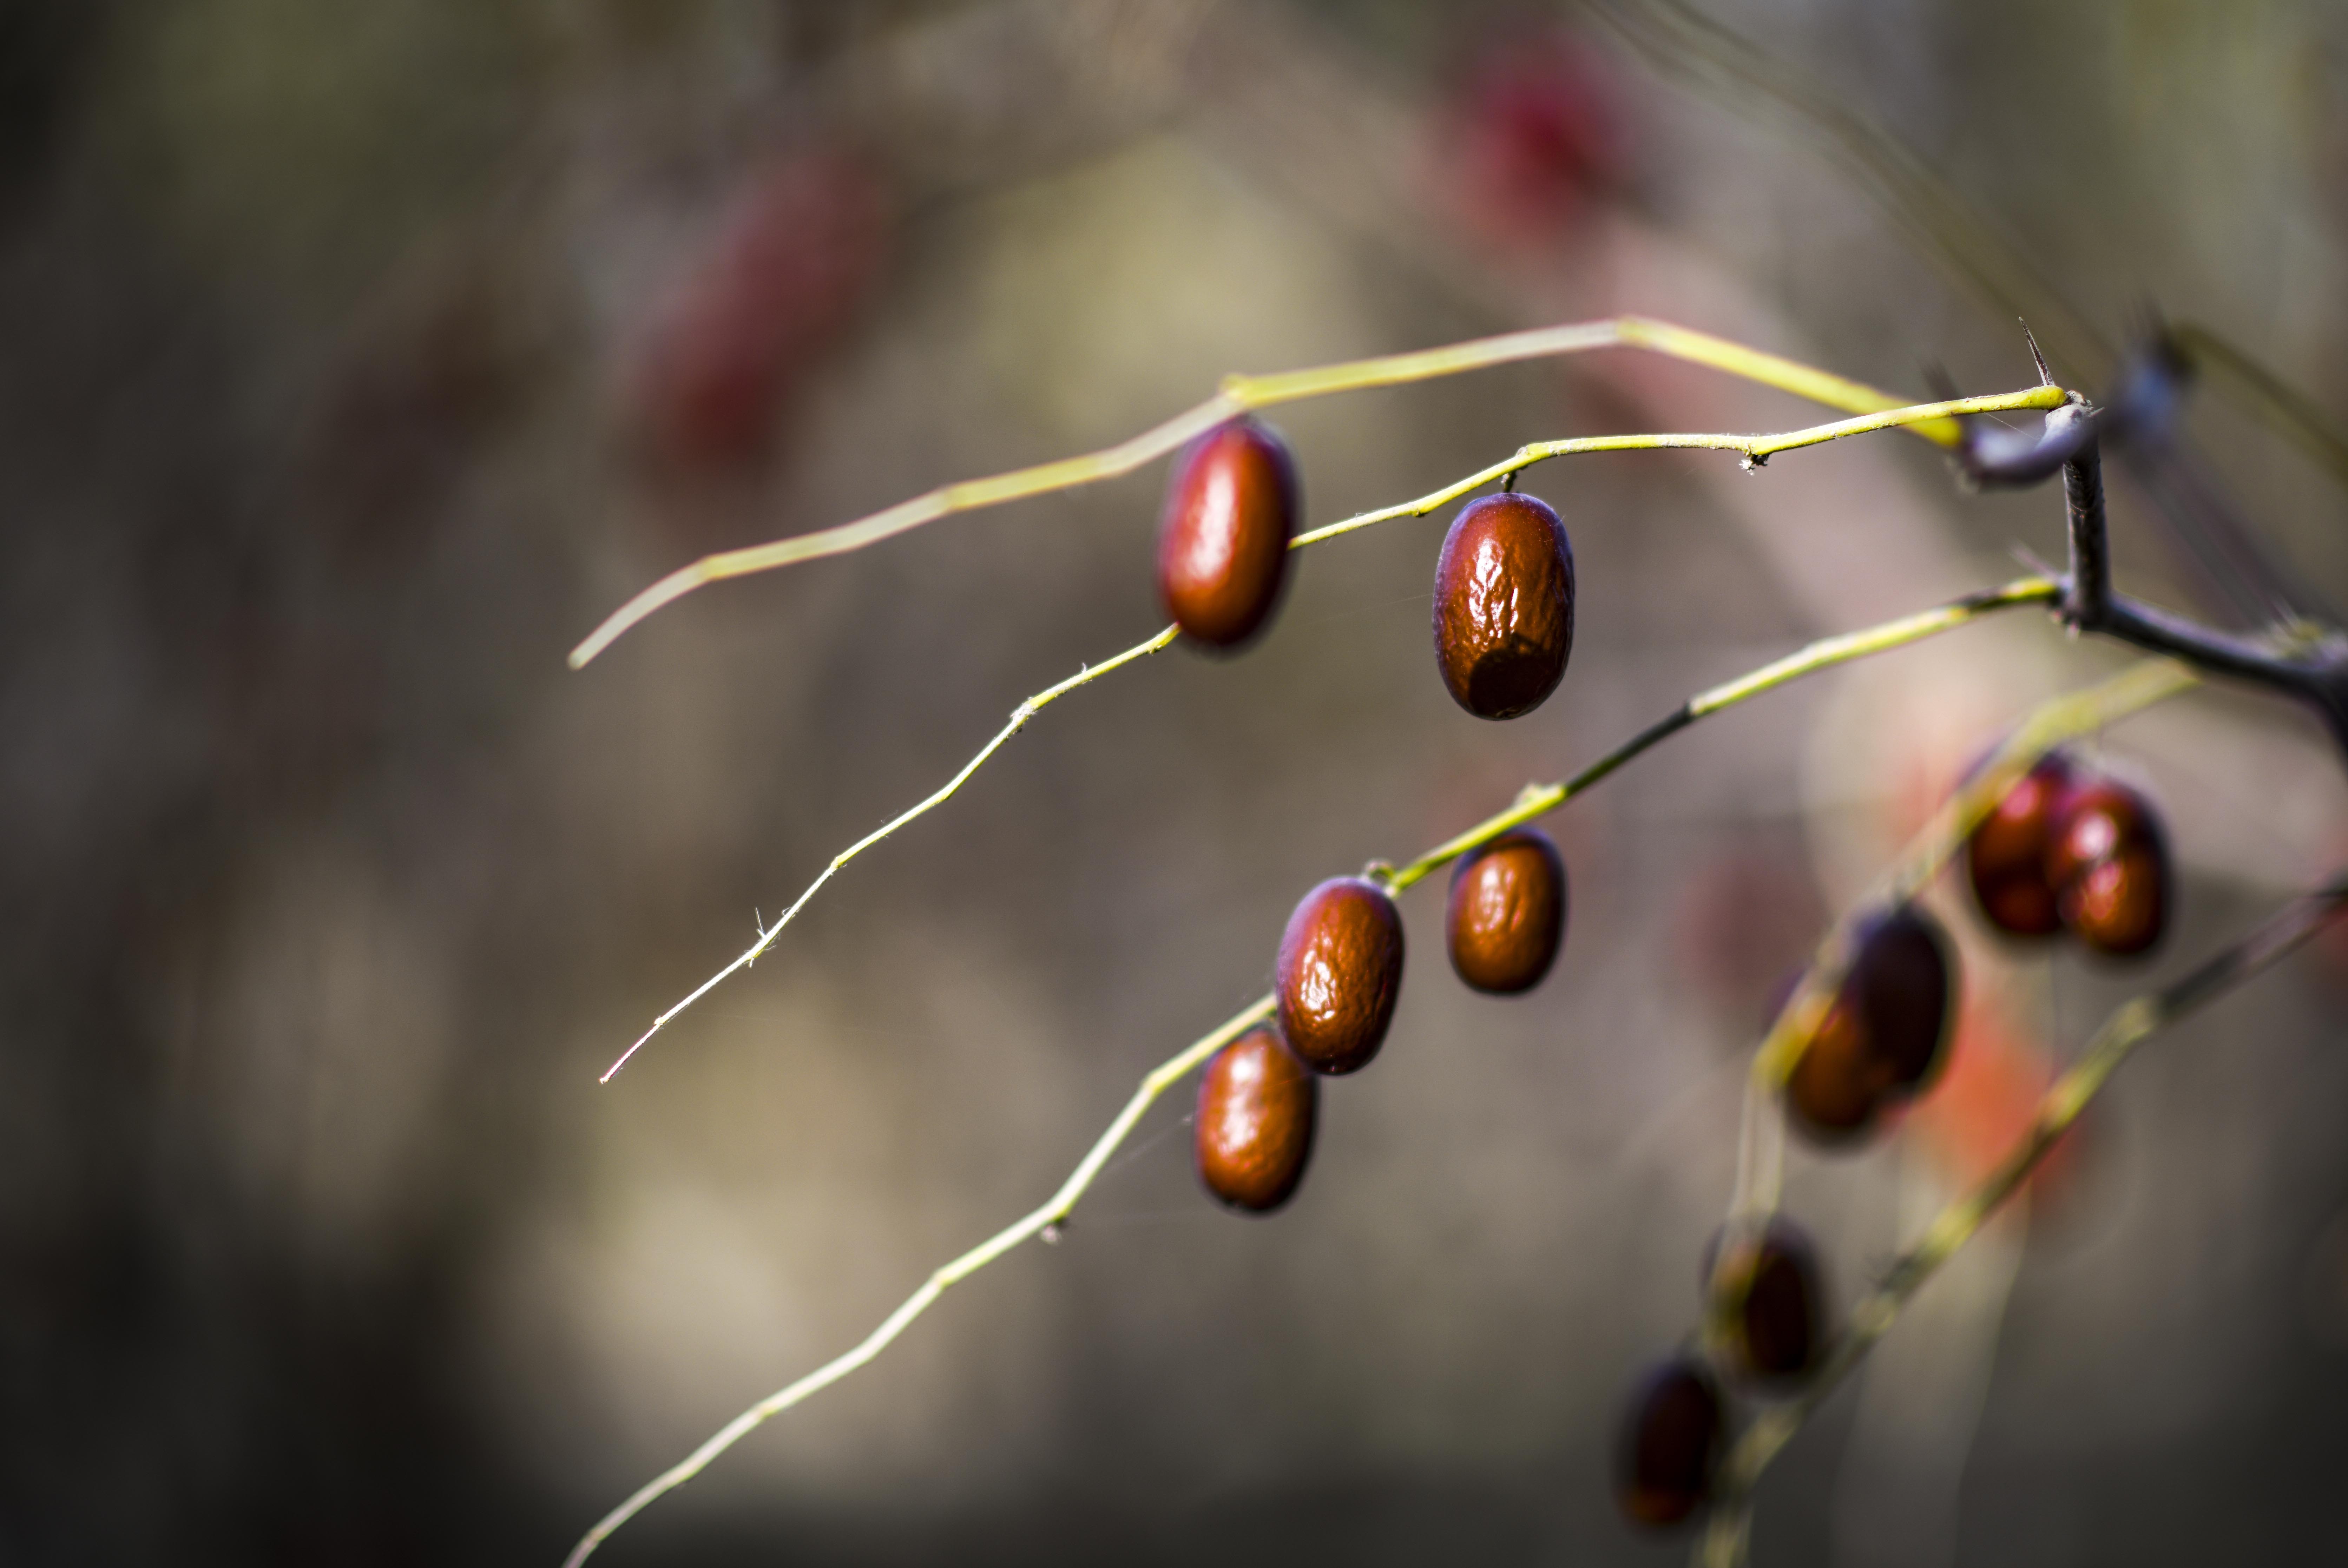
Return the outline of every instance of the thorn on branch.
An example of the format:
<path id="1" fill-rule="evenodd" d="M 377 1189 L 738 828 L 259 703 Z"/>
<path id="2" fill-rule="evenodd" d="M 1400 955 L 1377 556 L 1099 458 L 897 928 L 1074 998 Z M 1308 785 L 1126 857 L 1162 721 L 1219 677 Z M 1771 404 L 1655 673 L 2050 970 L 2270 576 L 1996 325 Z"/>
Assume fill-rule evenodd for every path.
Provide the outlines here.
<path id="1" fill-rule="evenodd" d="M 1965 418 L 1956 460 L 1970 485 L 1978 488 L 2028 486 L 2044 480 L 2104 436 L 2151 441 L 2161 439 L 2174 420 L 2184 390 L 2191 377 L 2191 365 L 2169 339 L 2157 336 L 2138 351 L 2123 369 L 2107 402 L 2098 407 L 2081 398 L 2065 407 L 2085 409 L 2085 417 L 2053 411 L 2036 435 L 2006 429 L 1972 418 Z"/>
<path id="2" fill-rule="evenodd" d="M 2034 335 L 2024 320 L 2020 322 L 2033 359 L 2044 386 L 2051 387 L 2057 385 Z"/>

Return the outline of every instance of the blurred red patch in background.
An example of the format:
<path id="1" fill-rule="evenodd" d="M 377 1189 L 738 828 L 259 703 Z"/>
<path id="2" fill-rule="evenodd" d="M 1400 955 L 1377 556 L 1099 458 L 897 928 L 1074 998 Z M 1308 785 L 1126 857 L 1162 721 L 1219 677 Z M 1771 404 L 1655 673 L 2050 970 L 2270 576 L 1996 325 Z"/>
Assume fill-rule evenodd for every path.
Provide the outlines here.
<path id="1" fill-rule="evenodd" d="M 2041 1099 L 2056 1077 L 2056 1064 L 2029 1031 L 2010 1016 L 2002 1001 L 1968 986 L 1942 1076 L 1917 1105 L 1910 1119 L 1914 1130 L 1954 1184 L 1969 1187 L 1983 1180 L 2020 1145 L 2034 1125 Z M 2058 1195 L 2075 1181 L 2078 1142 L 2075 1124 L 2050 1150 L 2024 1187 L 2034 1202 Z"/>
<path id="2" fill-rule="evenodd" d="M 1516 250 L 1545 249 L 1570 236 L 1579 217 L 1616 184 L 1622 166 L 1621 121 L 1602 58 L 1571 38 L 1534 35 L 1488 47 L 1469 66 L 1438 115 L 1434 173 L 1437 199 L 1483 240 Z"/>
<path id="3" fill-rule="evenodd" d="M 1737 1028 L 1766 1029 L 1826 929 L 1829 915 L 1807 861 L 1788 850 L 1738 850 L 1713 859 L 1691 877 L 1678 898 L 1673 932 L 1684 972 L 1691 975 L 1705 1000 L 1735 1020 Z"/>
<path id="4" fill-rule="evenodd" d="M 652 459 L 669 469 L 690 473 L 742 469 L 767 456 L 780 413 L 821 359 L 846 334 L 876 282 L 889 248 L 889 205 L 885 187 L 863 160 L 829 149 L 779 154 L 747 176 L 710 242 L 685 263 L 635 352 L 625 394 L 630 422 Z"/>

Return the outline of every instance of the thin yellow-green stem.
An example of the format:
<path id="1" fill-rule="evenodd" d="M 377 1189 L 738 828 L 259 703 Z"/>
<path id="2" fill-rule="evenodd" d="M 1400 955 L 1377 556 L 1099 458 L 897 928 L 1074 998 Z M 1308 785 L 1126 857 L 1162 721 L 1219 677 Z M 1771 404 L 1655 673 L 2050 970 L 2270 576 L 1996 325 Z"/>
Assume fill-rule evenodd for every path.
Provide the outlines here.
<path id="1" fill-rule="evenodd" d="M 994 476 L 947 485 L 845 524 L 754 546 L 706 555 L 658 580 L 621 606 L 570 654 L 571 667 L 581 668 L 634 624 L 672 602 L 705 584 L 859 550 L 942 517 L 1121 477 L 1242 412 L 1334 393 L 1409 384 L 1516 361 L 1618 346 L 1635 347 L 1717 369 L 1860 416 L 1902 408 L 1905 400 L 1858 382 L 1700 332 L 1641 317 L 1630 316 L 1499 335 L 1432 349 L 1293 372 L 1227 377 L 1220 391 L 1201 404 L 1114 447 Z M 1902 422 L 1939 446 L 1954 447 L 1960 425 L 1944 414 Z M 2000 404 L 2000 407 L 2052 407 L 2051 403 Z"/>
<path id="2" fill-rule="evenodd" d="M 858 855 L 952 798 L 988 759 L 1045 707 L 1081 686 L 1170 645 L 1179 629 L 1170 624 L 1145 641 L 1026 698 L 1014 709 L 1006 724 L 938 790 L 839 852 L 771 926 L 762 926 L 758 940 L 736 959 L 655 1019 L 650 1026 L 598 1079 L 606 1084 L 661 1028 L 732 975 L 755 964 L 814 895 L 837 872 Z"/>
<path id="3" fill-rule="evenodd" d="M 1680 449 L 1735 451 L 1756 468 L 1776 454 L 1879 430 L 1945 422 L 1957 416 L 2055 407 L 2069 397 L 2061 388 L 2038 387 L 2009 393 L 1897 407 L 1779 434 L 1672 433 L 1612 435 L 1528 444 L 1508 459 L 1412 501 L 1369 511 L 1295 536 L 1290 548 L 1300 549 L 1385 521 L 1424 515 L 1478 489 L 1551 459 L 1601 452 Z"/>
<path id="4" fill-rule="evenodd" d="M 2107 1017 L 2077 1062 L 2045 1092 L 2029 1128 L 1995 1169 L 1973 1188 L 1949 1202 L 1853 1310 L 1847 1326 L 1797 1398 L 1763 1411 L 1742 1433 L 1719 1470 L 1713 1517 L 1695 1560 L 1705 1568 L 1733 1568 L 1744 1561 L 1749 1522 L 1749 1496 L 1761 1473 L 1806 1420 L 1882 1337 L 1917 1291 L 2020 1188 L 2140 1042 L 2160 1028 L 2252 978 L 2293 949 L 2348 904 L 2348 877 L 2293 903 L 2175 983 L 2123 1004 Z"/>
<path id="5" fill-rule="evenodd" d="M 1607 437 L 1529 446 L 1509 459 L 1410 502 L 1357 516 L 1296 538 L 1291 548 L 1299 548 L 1382 521 L 1422 515 L 1468 491 L 1549 458 L 1603 450 L 1646 449 L 1674 446 L 1730 449 L 1758 458 L 1860 433 L 1997 408 L 2039 407 L 2062 396 L 2055 389 L 2041 387 L 2006 395 L 1887 409 L 1869 416 L 1792 432 L 1763 436 L 1706 435 Z M 849 860 L 946 800 L 1044 706 L 1069 691 L 1169 645 L 1178 632 L 1170 625 L 1151 638 L 1030 698 L 1014 711 L 1009 723 L 941 789 L 839 853 L 750 948 L 654 1020 L 601 1077 L 607 1083 L 654 1035 L 725 980 L 755 963 L 811 898 Z M 1880 629 L 1824 642 L 1794 656 L 1810 662 L 1799 669 L 1759 671 L 1743 680 L 1761 682 L 1756 692 L 1813 668 L 1874 650 L 1865 640 L 1885 634 Z M 1954 616 L 1953 625 L 1968 616 L 1962 602 L 1929 613 L 1925 618 Z M 2025 594 L 2029 600 L 2052 597 L 2052 585 Z M 1836 651 L 1846 640 L 1852 645 L 1849 653 Z M 1720 707 L 1718 693 L 1703 698 Z M 1907 638 L 1905 621 L 1895 642 Z M 1922 635 L 1942 627 L 1937 621 Z"/>
<path id="6" fill-rule="evenodd" d="M 1720 712 L 1816 672 L 1911 644 L 1965 624 L 1986 614 L 2027 604 L 2054 603 L 2060 596 L 2061 583 L 2046 577 L 2028 577 L 1865 630 L 1819 639 L 1778 661 L 1691 696 L 1681 707 L 1562 782 L 1526 786 L 1510 807 L 1400 867 L 1381 871 L 1382 877 L 1395 892 L 1412 885 L 1447 863 L 1564 803 L 1663 739 L 1703 717 Z"/>
<path id="7" fill-rule="evenodd" d="M 848 1352 L 747 1409 L 680 1463 L 648 1483 L 597 1523 L 573 1549 L 565 1568 L 575 1568 L 613 1531 L 665 1492 L 689 1480 L 757 1425 L 870 1361 L 954 1284 L 1049 1227 L 1066 1222 L 1093 1181 L 1159 1096 L 1232 1039 L 1272 1015 L 1275 998 L 1264 995 L 1154 1070 L 1050 1201 L 937 1271 L 865 1339 Z M 1443 864 L 1575 796 L 1677 729 L 1815 671 L 1921 640 L 1997 611 L 2052 600 L 2060 586 L 2047 578 L 2029 578 L 1872 629 L 1822 640 L 1750 676 L 1708 689 L 1562 783 L 1528 788 L 1511 808 L 1397 869 L 1383 868 L 1379 873 L 1396 890 L 1412 884 Z"/>
<path id="8" fill-rule="evenodd" d="M 1156 1100 L 1168 1089 L 1231 1040 L 1271 1015 L 1275 1000 L 1268 995 L 1148 1074 L 1120 1113 L 1049 1202 L 936 1271 L 857 1346 L 742 1412 L 677 1465 L 649 1482 L 604 1517 L 573 1547 L 564 1568 L 577 1568 L 605 1538 L 657 1498 L 687 1480 L 758 1425 L 870 1362 L 952 1286 L 1050 1226 L 1065 1222 L 1107 1161 Z"/>

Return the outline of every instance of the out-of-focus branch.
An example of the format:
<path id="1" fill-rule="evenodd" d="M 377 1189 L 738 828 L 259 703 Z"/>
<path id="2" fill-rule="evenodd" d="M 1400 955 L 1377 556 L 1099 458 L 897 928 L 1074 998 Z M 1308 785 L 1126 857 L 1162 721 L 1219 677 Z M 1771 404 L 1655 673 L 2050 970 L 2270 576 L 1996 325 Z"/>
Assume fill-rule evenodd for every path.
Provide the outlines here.
<path id="1" fill-rule="evenodd" d="M 2348 875 L 2286 907 L 2184 976 L 2161 989 L 2129 1001 L 2109 1016 L 2078 1062 L 2046 1091 L 2030 1129 L 1987 1179 L 1943 1208 L 1918 1242 L 1892 1264 L 1875 1288 L 1854 1308 L 1849 1324 L 1799 1397 L 1764 1411 L 1740 1436 L 1721 1467 L 1710 1524 L 1695 1557 L 1702 1568 L 1731 1568 L 1744 1560 L 1749 1494 L 1761 1473 L 1809 1416 L 1867 1356 L 1917 1291 L 2019 1188 L 2143 1039 L 2264 971 L 2348 906 Z"/>

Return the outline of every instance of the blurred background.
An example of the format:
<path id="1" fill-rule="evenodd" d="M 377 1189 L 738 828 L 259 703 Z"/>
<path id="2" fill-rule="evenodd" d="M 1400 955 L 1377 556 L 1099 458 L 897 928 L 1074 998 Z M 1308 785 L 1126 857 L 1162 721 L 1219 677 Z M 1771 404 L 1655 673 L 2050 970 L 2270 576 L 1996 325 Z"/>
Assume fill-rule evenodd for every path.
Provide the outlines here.
<path id="1" fill-rule="evenodd" d="M 1706 453 L 1586 457 L 1533 472 L 1579 553 L 1581 645 L 1557 696 L 1506 727 L 1455 709 L 1431 667 L 1427 585 L 1446 516 L 1390 524 L 1310 552 L 1270 636 L 1237 660 L 1171 651 L 1054 706 L 951 803 L 844 871 L 773 949 L 597 1087 L 643 1025 L 733 956 L 840 848 L 943 781 L 1025 696 L 1146 636 L 1161 467 L 689 599 L 572 675 L 562 654 L 629 593 L 700 552 L 842 521 L 932 486 L 1110 443 L 1200 399 L 1217 379 L 1627 310 L 1683 321 L 1917 396 L 2030 385 L 2025 315 L 2067 384 L 2097 388 L 2156 313 L 2217 335 L 2336 421 L 2348 411 L 2348 15 L 2336 7 L 1622 0 L 1604 5 L 747 0 L 15 0 L 0 10 L 0 1562 L 554 1563 L 592 1520 L 752 1400 L 846 1349 L 941 1263 L 1043 1201 L 1148 1069 L 1262 991 L 1288 907 L 1315 880 L 1419 851 L 1753 665 L 2060 556 L 2054 493 L 1968 497 L 1925 444 L 1895 435 L 1783 457 L 1755 476 Z M 1186 1085 L 1155 1109 L 1056 1248 L 1025 1248 L 955 1291 L 876 1364 L 764 1429 L 605 1548 L 617 1563 L 1670 1562 L 1612 1511 L 1607 1462 L 1621 1391 L 1695 1323 L 1698 1256 L 1728 1198 L 1741 1074 L 1775 988 L 1971 758 L 2031 703 L 2126 662 L 2024 614 L 1788 690 L 1700 727 L 1559 815 L 1574 918 L 1560 969 L 1527 1000 L 1474 996 L 1447 973 L 1434 885 L 1406 897 L 1412 955 L 1395 1034 L 1373 1071 L 1327 1086 L 1316 1164 L 1289 1211 L 1258 1222 L 1219 1212 L 1191 1174 Z M 2348 1452 L 2348 944 L 2333 942 L 2150 1045 L 2019 1211 L 1949 1271 L 1763 1483 L 1758 1562 L 2038 1563 L 2348 1558 L 2333 1488 Z M 1942 887 L 1967 977 L 1957 1067 L 1899 1136 L 1855 1156 L 1793 1155 L 1788 1205 L 1819 1237 L 1846 1304 L 1953 1186 L 1982 1168 L 2102 1016 L 2348 860 L 2348 785 L 2321 733 L 2275 701 L 2220 689 L 2126 723 L 2095 751 L 2162 799 L 2185 871 L 2177 926 L 2148 967 L 2002 945 Z M 2232 626 L 2348 603 L 2348 498 L 2322 445 L 2240 378 L 2209 378 L 2166 465 L 2110 465 L 2123 585 Z M 1282 408 L 1313 524 L 1429 490 L 1532 439 L 1622 429 L 1787 428 L 1821 417 L 1789 398 L 1620 352 Z"/>

